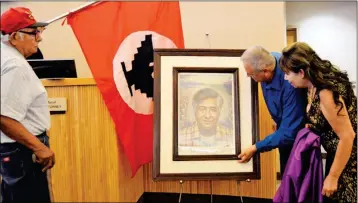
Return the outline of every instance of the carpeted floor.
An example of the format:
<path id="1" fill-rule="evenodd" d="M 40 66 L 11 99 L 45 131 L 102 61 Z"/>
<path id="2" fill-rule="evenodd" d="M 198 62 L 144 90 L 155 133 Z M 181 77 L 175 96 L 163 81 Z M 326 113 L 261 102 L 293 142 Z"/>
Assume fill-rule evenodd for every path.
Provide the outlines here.
<path id="1" fill-rule="evenodd" d="M 137 202 L 138 203 L 178 203 L 179 201 L 179 193 L 153 193 L 145 192 L 142 196 Z M 182 194 L 181 201 L 180 203 L 210 203 L 211 201 L 211 196 L 207 194 Z M 241 203 L 241 198 L 236 196 L 235 196 L 214 195 L 213 198 L 213 203 L 230 203 L 232 202 L 237 203 Z M 270 199 L 253 198 L 249 197 L 243 197 L 243 203 L 272 203 L 272 200 Z"/>

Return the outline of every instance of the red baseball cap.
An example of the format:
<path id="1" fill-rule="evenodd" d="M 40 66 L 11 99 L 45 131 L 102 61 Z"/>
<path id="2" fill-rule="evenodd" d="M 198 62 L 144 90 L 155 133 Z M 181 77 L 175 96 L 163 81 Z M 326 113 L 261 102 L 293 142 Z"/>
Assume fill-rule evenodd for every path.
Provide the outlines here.
<path id="1" fill-rule="evenodd" d="M 14 8 L 11 8 L 4 12 L 1 16 L 1 30 L 3 34 L 8 34 L 19 30 L 25 28 L 29 28 L 44 27 L 48 25 L 48 23 L 44 22 L 37 22 L 33 16 L 32 17 L 32 13 L 28 8 L 22 7 L 18 7 Z"/>

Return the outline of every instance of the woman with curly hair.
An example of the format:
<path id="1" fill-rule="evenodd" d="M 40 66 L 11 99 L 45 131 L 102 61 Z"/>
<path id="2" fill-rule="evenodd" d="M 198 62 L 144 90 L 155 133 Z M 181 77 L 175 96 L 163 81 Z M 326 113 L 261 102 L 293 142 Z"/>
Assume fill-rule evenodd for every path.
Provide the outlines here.
<path id="1" fill-rule="evenodd" d="M 341 71 L 327 60 L 321 59 L 313 49 L 308 44 L 301 42 L 297 42 L 283 49 L 280 61 L 280 66 L 285 74 L 285 80 L 287 80 L 296 88 L 308 88 L 307 123 L 306 127 L 310 128 L 314 132 L 321 137 L 321 144 L 327 152 L 326 169 L 325 179 L 323 185 L 322 193 L 325 202 L 357 202 L 357 142 L 356 138 L 357 128 L 357 98 L 354 94 L 352 83 L 350 82 L 346 73 Z"/>

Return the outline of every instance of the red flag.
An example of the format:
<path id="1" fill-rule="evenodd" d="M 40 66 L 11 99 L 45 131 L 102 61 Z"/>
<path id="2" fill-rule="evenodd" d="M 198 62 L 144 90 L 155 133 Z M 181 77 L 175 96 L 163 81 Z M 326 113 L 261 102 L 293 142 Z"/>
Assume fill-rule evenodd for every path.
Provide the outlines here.
<path id="1" fill-rule="evenodd" d="M 115 125 L 119 141 L 130 164 L 133 177 L 141 166 L 152 161 L 153 155 L 153 116 L 153 48 L 183 48 L 184 44 L 180 13 L 179 2 L 101 2 L 71 14 L 67 17 L 68 23 L 72 28 L 84 54 L 91 71 Z"/>

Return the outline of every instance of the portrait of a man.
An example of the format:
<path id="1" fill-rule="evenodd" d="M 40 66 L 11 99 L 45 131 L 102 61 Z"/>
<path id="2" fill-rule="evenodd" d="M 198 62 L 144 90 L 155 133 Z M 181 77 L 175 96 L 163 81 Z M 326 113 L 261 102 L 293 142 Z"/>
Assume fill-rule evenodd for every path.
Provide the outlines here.
<path id="1" fill-rule="evenodd" d="M 207 77 L 203 74 L 200 76 L 195 74 L 190 76 L 190 82 L 187 82 L 189 77 L 188 75 L 184 76 L 183 78 L 182 86 L 179 91 L 181 96 L 180 98 L 183 102 L 185 99 L 187 105 L 184 107 L 182 106 L 181 112 L 185 112 L 183 118 L 179 118 L 179 122 L 183 122 L 184 119 L 188 120 L 185 125 L 181 125 L 178 129 L 178 155 L 211 155 L 235 154 L 235 139 L 234 130 L 232 100 L 233 96 L 232 91 L 233 86 L 232 77 L 227 75 L 223 75 L 220 82 L 219 75 L 216 75 L 216 85 L 214 80 L 207 80 L 214 75 L 207 75 Z M 212 81 L 211 84 L 201 82 L 200 79 L 204 81 Z M 185 84 L 191 84 L 186 86 Z"/>

